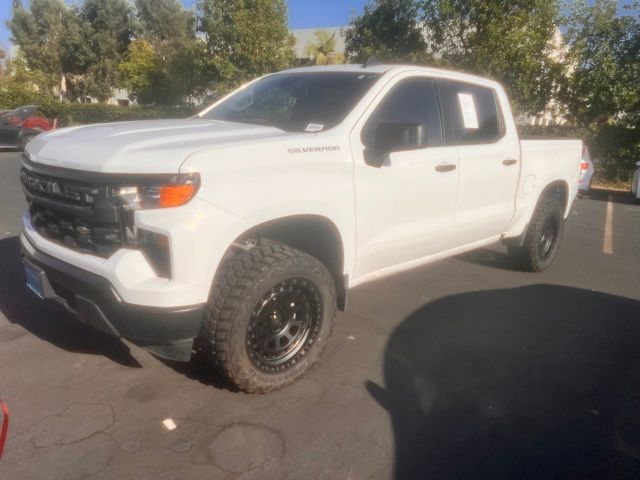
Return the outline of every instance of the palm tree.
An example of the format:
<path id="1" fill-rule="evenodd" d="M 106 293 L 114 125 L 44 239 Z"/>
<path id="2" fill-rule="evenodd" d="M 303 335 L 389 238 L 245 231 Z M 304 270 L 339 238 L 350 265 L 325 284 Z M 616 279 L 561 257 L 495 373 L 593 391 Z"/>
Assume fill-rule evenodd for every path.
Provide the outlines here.
<path id="1" fill-rule="evenodd" d="M 316 41 L 308 43 L 305 48 L 305 53 L 316 65 L 335 64 L 340 64 L 345 62 L 344 54 L 335 51 L 336 47 L 335 32 L 331 34 L 325 30 L 317 30 L 315 33 Z"/>

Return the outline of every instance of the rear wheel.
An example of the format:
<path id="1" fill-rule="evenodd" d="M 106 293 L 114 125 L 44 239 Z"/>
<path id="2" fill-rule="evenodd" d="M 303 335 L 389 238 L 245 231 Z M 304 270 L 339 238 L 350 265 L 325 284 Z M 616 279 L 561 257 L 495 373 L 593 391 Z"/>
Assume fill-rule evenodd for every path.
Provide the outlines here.
<path id="1" fill-rule="evenodd" d="M 292 383 L 306 372 L 319 357 L 328 339 L 336 309 L 336 293 L 332 277 L 322 263 L 312 256 L 276 241 L 260 240 L 248 250 L 234 256 L 225 262 L 213 285 L 205 315 L 200 341 L 213 364 L 236 386 L 247 393 L 262 393 L 275 390 Z"/>
<path id="2" fill-rule="evenodd" d="M 536 272 L 546 269 L 553 261 L 558 251 L 564 229 L 564 207 L 559 195 L 551 193 L 542 198 L 534 213 L 526 233 L 522 247 L 512 246 L 508 247 L 510 254 L 518 266 L 527 271 Z"/>

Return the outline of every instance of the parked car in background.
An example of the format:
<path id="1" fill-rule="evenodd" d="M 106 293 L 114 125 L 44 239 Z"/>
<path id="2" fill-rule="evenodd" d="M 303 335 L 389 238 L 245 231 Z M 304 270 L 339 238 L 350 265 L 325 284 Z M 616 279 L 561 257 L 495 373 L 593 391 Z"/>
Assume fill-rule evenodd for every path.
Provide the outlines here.
<path id="1" fill-rule="evenodd" d="M 43 132 L 51 130 L 53 126 L 51 122 L 43 116 L 37 114 L 38 109 L 38 105 L 28 105 L 12 110 L 0 113 L 0 148 L 23 148 L 32 139 L 37 135 Z"/>
<path id="2" fill-rule="evenodd" d="M 585 193 L 589 192 L 591 188 L 591 185 L 594 172 L 594 164 L 591 159 L 589 151 L 586 145 L 583 145 L 581 163 L 580 168 L 579 187 L 579 191 Z"/>
<path id="3" fill-rule="evenodd" d="M 636 162 L 637 167 L 635 171 L 632 179 L 631 188 L 631 192 L 633 199 L 635 203 L 640 203 L 640 161 Z"/>

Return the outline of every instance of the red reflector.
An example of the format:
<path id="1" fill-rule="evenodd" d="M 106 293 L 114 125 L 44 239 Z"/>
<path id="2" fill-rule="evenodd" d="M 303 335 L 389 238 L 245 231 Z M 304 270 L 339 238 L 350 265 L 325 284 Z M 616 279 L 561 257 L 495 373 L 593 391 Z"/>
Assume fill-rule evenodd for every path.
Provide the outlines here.
<path id="1" fill-rule="evenodd" d="M 4 402 L 0 401 L 1 412 L 2 416 L 2 424 L 0 430 L 0 457 L 2 457 L 3 450 L 4 448 L 8 430 L 9 420 L 9 414 L 7 406 Z"/>
<path id="2" fill-rule="evenodd" d="M 581 162 L 581 170 L 583 171 L 588 170 L 589 166 L 589 163 L 587 162 Z"/>

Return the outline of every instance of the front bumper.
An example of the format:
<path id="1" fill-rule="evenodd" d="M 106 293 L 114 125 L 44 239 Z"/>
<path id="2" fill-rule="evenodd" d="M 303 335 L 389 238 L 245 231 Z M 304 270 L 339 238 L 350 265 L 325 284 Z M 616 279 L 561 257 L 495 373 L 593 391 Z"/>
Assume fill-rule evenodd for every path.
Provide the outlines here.
<path id="1" fill-rule="evenodd" d="M 111 283 L 106 278 L 77 267 L 48 255 L 35 247 L 22 231 L 20 237 L 20 246 L 24 258 L 41 271 L 45 299 L 58 302 L 81 321 L 109 334 L 126 339 L 145 348 L 160 357 L 181 361 L 188 361 L 191 355 L 194 338 L 198 335 L 200 329 L 204 304 L 176 307 L 155 307 L 138 305 L 127 303 L 120 297 Z"/>

